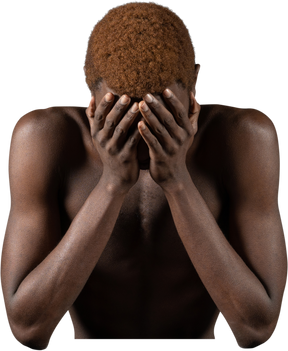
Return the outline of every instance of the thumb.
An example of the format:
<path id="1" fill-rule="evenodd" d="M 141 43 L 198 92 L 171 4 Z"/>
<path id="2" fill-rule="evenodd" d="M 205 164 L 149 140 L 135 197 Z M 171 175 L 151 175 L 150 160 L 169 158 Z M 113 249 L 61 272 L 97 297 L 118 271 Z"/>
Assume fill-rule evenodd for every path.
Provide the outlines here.
<path id="1" fill-rule="evenodd" d="M 85 112 L 86 112 L 86 116 L 87 116 L 89 120 L 89 118 L 93 118 L 96 110 L 95 98 L 96 97 L 92 96 L 88 107 L 87 108 Z"/>
<path id="2" fill-rule="evenodd" d="M 198 129 L 198 120 L 201 109 L 201 107 L 196 100 L 194 95 L 193 92 L 190 92 L 190 98 L 189 115 L 189 119 L 193 127 L 195 134 L 197 133 Z"/>

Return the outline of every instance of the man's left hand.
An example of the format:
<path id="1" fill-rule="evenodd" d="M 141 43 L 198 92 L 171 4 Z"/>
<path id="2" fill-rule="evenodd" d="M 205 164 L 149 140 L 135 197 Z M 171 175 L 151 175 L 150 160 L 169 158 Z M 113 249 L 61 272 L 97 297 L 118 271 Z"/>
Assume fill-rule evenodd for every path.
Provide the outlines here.
<path id="1" fill-rule="evenodd" d="M 150 164 L 150 173 L 155 182 L 159 184 L 164 190 L 179 183 L 188 173 L 186 165 L 186 155 L 193 142 L 196 133 L 198 129 L 198 119 L 201 107 L 196 101 L 192 91 L 190 94 L 190 101 L 189 112 L 170 89 L 166 89 L 163 93 L 164 101 L 169 107 L 172 113 L 153 96 L 151 94 L 147 94 L 139 105 L 141 113 L 145 120 L 138 123 L 139 131 L 149 148 Z"/>

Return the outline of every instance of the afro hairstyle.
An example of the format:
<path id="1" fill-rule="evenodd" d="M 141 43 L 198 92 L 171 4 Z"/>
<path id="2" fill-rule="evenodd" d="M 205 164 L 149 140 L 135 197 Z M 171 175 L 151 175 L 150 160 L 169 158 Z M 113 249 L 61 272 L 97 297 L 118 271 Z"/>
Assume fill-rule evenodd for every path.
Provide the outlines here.
<path id="1" fill-rule="evenodd" d="M 85 72 L 87 85 L 93 94 L 104 80 L 112 91 L 119 95 L 127 94 L 131 97 L 140 98 L 149 92 L 153 94 L 161 94 L 166 87 L 175 82 L 180 83 L 184 88 L 191 89 L 195 81 L 195 57 L 194 50 L 188 30 L 183 22 L 176 14 L 166 7 L 161 6 L 154 3 L 135 3 L 126 4 L 112 9 L 95 25 L 89 39 L 85 62 Z"/>

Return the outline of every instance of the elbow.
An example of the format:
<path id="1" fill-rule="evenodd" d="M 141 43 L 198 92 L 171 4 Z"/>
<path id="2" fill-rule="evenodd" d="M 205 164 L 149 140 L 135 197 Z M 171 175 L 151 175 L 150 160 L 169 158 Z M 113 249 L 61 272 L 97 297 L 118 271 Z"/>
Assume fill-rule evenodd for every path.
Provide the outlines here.
<path id="1" fill-rule="evenodd" d="M 269 337 L 264 339 L 260 338 L 253 338 L 249 340 L 245 340 L 244 342 L 238 342 L 238 344 L 241 348 L 246 349 L 254 348 L 259 346 L 263 344 L 268 340 L 270 336 Z"/>
<path id="2" fill-rule="evenodd" d="M 250 333 L 245 335 L 241 338 L 237 339 L 236 337 L 233 341 L 235 349 L 241 351 L 257 351 L 266 347 L 274 340 L 276 336 L 275 333 L 275 328 L 271 332 L 271 328 L 263 328 L 262 330 L 250 331 Z"/>
<path id="3" fill-rule="evenodd" d="M 261 336 L 260 337 L 260 333 L 253 333 L 249 332 L 251 333 L 245 335 L 232 338 L 233 343 L 234 347 L 237 351 L 257 351 L 263 348 L 263 346 L 265 343 L 265 338 Z"/>
<path id="4" fill-rule="evenodd" d="M 276 337 L 279 329 L 280 328 L 279 323 L 279 321 L 274 321 L 270 324 L 265 326 L 260 330 L 257 330 L 256 334 L 255 332 L 254 344 L 253 342 L 247 350 L 248 351 L 257 351 L 266 347 L 270 345 Z"/>
<path id="5" fill-rule="evenodd" d="M 238 328 L 237 332 L 234 333 L 238 344 L 242 348 L 253 348 L 265 343 L 272 335 L 276 325 L 277 321 L 272 321 L 265 323 L 262 321 L 258 323 L 253 325 L 249 324 L 242 324 L 242 326 Z"/>
<path id="6" fill-rule="evenodd" d="M 29 348 L 37 350 L 41 350 L 46 349 L 49 343 L 52 334 L 54 330 L 56 325 L 53 323 L 55 322 L 54 315 L 52 315 L 46 311 L 44 312 L 38 309 L 37 311 L 32 308 L 27 303 L 24 309 L 23 304 L 16 300 L 6 305 L 8 318 L 11 330 L 15 338 L 23 345 Z"/>
<path id="7" fill-rule="evenodd" d="M 257 351 L 266 347 L 270 345 L 276 337 L 280 327 L 281 323 L 281 319 L 278 313 L 277 315 L 272 316 L 265 321 L 267 322 L 259 325 L 259 327 L 254 330 L 253 337 L 253 341 L 250 346 L 249 344 L 247 350 L 248 351 Z"/>
<path id="8" fill-rule="evenodd" d="M 37 350 L 42 350 L 47 348 L 50 338 L 50 336 L 44 335 L 44 334 L 40 327 L 36 326 L 20 326 L 19 324 L 13 323 L 10 322 L 11 329 L 14 336 L 21 344 L 29 348 Z"/>
<path id="9" fill-rule="evenodd" d="M 37 350 L 42 350 L 47 348 L 49 342 L 49 338 L 47 341 L 47 339 L 42 337 L 36 333 L 29 331 L 24 331 L 20 333 L 12 330 L 13 333 L 16 339 L 23 345 L 29 348 Z"/>
<path id="10" fill-rule="evenodd" d="M 245 349 L 258 347 L 259 346 L 262 344 L 263 344 L 269 339 L 271 335 L 245 335 L 244 337 L 237 339 L 237 342 L 240 347 Z"/>

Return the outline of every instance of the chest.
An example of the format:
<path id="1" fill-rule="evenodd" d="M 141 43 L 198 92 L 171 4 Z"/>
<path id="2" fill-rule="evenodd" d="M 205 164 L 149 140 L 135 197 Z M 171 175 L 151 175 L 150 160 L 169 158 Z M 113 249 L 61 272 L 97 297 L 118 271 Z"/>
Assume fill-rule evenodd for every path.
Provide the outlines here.
<path id="1" fill-rule="evenodd" d="M 150 175 L 149 170 L 141 170 L 139 176 L 137 183 L 132 187 L 126 196 L 121 208 L 119 215 L 109 242 L 105 250 L 107 258 L 112 257 L 120 259 L 120 256 L 130 257 L 133 255 L 139 257 L 150 256 L 156 259 L 163 258 L 177 248 L 181 257 L 182 245 L 175 227 L 168 203 L 162 190 L 153 180 Z M 68 172 L 63 189 L 61 203 L 62 201 L 62 218 L 64 223 L 63 230 L 65 232 L 87 198 L 100 179 L 102 171 L 101 166 L 98 162 L 93 162 L 88 159 Z M 217 177 L 210 170 L 206 170 L 195 163 L 191 162 L 189 169 L 192 179 L 208 206 L 217 221 L 221 221 L 223 215 L 224 203 L 219 183 Z"/>
<path id="2" fill-rule="evenodd" d="M 120 214 L 121 218 L 129 218 L 131 221 L 135 216 L 141 222 L 141 226 L 146 227 L 163 213 L 169 211 L 167 202 L 164 194 L 162 190 L 154 181 L 150 175 L 149 170 L 141 170 L 139 176 L 137 183 L 131 188 L 124 201 Z M 89 195 L 100 179 L 102 172 L 102 167 L 100 162 L 91 158 L 87 158 L 70 166 L 66 171 L 61 189 L 60 204 L 65 214 L 68 221 L 72 221 Z M 192 160 L 187 166 L 192 180 L 217 221 L 221 215 L 225 201 L 217 172 L 210 167 L 204 166 L 196 160 Z"/>
<path id="3" fill-rule="evenodd" d="M 145 330 L 158 330 L 160 325 L 171 334 L 171 326 L 189 320 L 189 328 L 193 329 L 194 322 L 201 315 L 200 306 L 210 306 L 213 313 L 214 306 L 193 265 L 176 230 L 168 203 L 162 190 L 151 178 L 148 170 L 140 172 L 138 182 L 130 190 L 123 203 L 109 241 L 75 305 L 75 310 L 92 310 L 94 315 L 101 316 L 101 327 L 108 310 L 112 319 L 120 323 L 129 325 L 129 330 L 145 325 Z M 66 188 L 63 199 L 63 211 L 67 219 L 67 226 L 71 222 L 100 178 L 99 166 L 87 163 L 80 168 L 67 179 Z M 220 219 L 223 205 L 217 182 L 214 178 L 199 168 L 192 167 L 191 177 L 217 220 Z M 89 306 L 85 304 L 89 300 Z"/>

